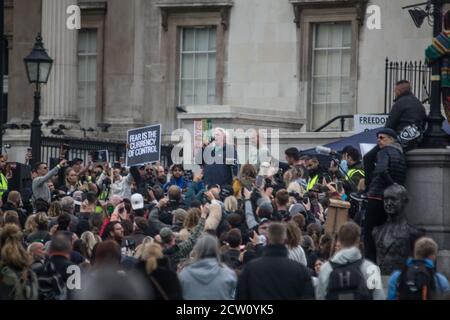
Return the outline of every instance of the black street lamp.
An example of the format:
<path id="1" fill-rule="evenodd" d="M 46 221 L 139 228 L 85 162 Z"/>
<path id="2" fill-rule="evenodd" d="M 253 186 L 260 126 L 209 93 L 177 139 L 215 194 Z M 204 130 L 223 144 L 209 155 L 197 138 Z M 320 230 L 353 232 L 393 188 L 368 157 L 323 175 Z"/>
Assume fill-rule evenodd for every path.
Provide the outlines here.
<path id="1" fill-rule="evenodd" d="M 36 85 L 34 96 L 34 113 L 33 120 L 31 124 L 31 132 L 30 145 L 32 149 L 32 155 L 31 164 L 41 161 L 41 123 L 39 119 L 40 113 L 40 101 L 41 97 L 40 92 L 40 85 L 47 83 L 50 73 L 52 67 L 53 61 L 48 55 L 43 45 L 41 34 L 38 33 L 35 44 L 31 52 L 24 60 L 29 82 Z"/>

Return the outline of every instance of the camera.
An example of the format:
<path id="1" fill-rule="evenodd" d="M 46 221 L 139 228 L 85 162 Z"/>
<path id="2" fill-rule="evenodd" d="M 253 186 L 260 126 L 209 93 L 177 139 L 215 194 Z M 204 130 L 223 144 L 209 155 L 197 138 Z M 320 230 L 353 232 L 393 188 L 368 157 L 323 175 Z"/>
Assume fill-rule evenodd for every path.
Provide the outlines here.
<path id="1" fill-rule="evenodd" d="M 222 201 L 223 201 L 229 196 L 233 194 L 233 191 L 231 186 L 226 185 L 221 188 L 219 195 Z"/>
<path id="2" fill-rule="evenodd" d="M 134 252 L 136 248 L 136 244 L 135 240 L 131 239 L 125 239 L 124 241 L 125 253 L 128 255 L 132 255 Z"/>

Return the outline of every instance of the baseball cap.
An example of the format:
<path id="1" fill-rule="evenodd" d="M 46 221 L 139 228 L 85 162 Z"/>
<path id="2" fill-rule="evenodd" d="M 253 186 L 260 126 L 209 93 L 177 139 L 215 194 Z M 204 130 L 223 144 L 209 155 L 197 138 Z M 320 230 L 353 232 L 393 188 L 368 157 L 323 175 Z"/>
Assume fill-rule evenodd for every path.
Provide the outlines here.
<path id="1" fill-rule="evenodd" d="M 382 129 L 376 133 L 377 138 L 380 134 L 384 134 L 389 136 L 393 138 L 395 139 L 393 140 L 397 140 L 397 134 L 393 129 L 389 128 L 384 128 Z"/>
<path id="2" fill-rule="evenodd" d="M 172 230 L 169 228 L 165 227 L 161 229 L 159 234 L 162 241 L 162 242 L 167 244 L 168 243 L 172 240 L 173 234 Z"/>
<path id="3" fill-rule="evenodd" d="M 144 207 L 144 200 L 142 195 L 138 193 L 136 193 L 131 196 L 131 201 L 132 209 L 134 210 L 143 209 Z"/>

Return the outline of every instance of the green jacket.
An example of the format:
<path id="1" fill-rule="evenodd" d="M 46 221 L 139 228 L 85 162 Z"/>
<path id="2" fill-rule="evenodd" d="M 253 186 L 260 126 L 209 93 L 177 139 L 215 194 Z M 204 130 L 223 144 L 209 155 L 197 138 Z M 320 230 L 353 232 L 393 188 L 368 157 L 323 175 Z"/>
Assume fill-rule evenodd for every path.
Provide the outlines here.
<path id="1" fill-rule="evenodd" d="M 194 229 L 192 233 L 187 240 L 177 244 L 174 246 L 163 250 L 164 255 L 168 256 L 173 268 L 176 268 L 176 265 L 181 261 L 187 258 L 192 250 L 197 240 L 200 236 L 205 226 L 205 219 L 201 217 L 197 225 Z"/>

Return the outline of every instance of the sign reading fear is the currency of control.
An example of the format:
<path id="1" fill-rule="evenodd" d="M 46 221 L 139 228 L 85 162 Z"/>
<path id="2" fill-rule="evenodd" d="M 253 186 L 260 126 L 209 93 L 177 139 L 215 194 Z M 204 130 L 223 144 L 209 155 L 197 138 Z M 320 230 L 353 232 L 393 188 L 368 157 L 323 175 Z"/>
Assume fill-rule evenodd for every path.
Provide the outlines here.
<path id="1" fill-rule="evenodd" d="M 127 130 L 127 147 L 126 166 L 130 167 L 160 161 L 161 145 L 161 124 L 149 126 L 146 127 Z"/>

